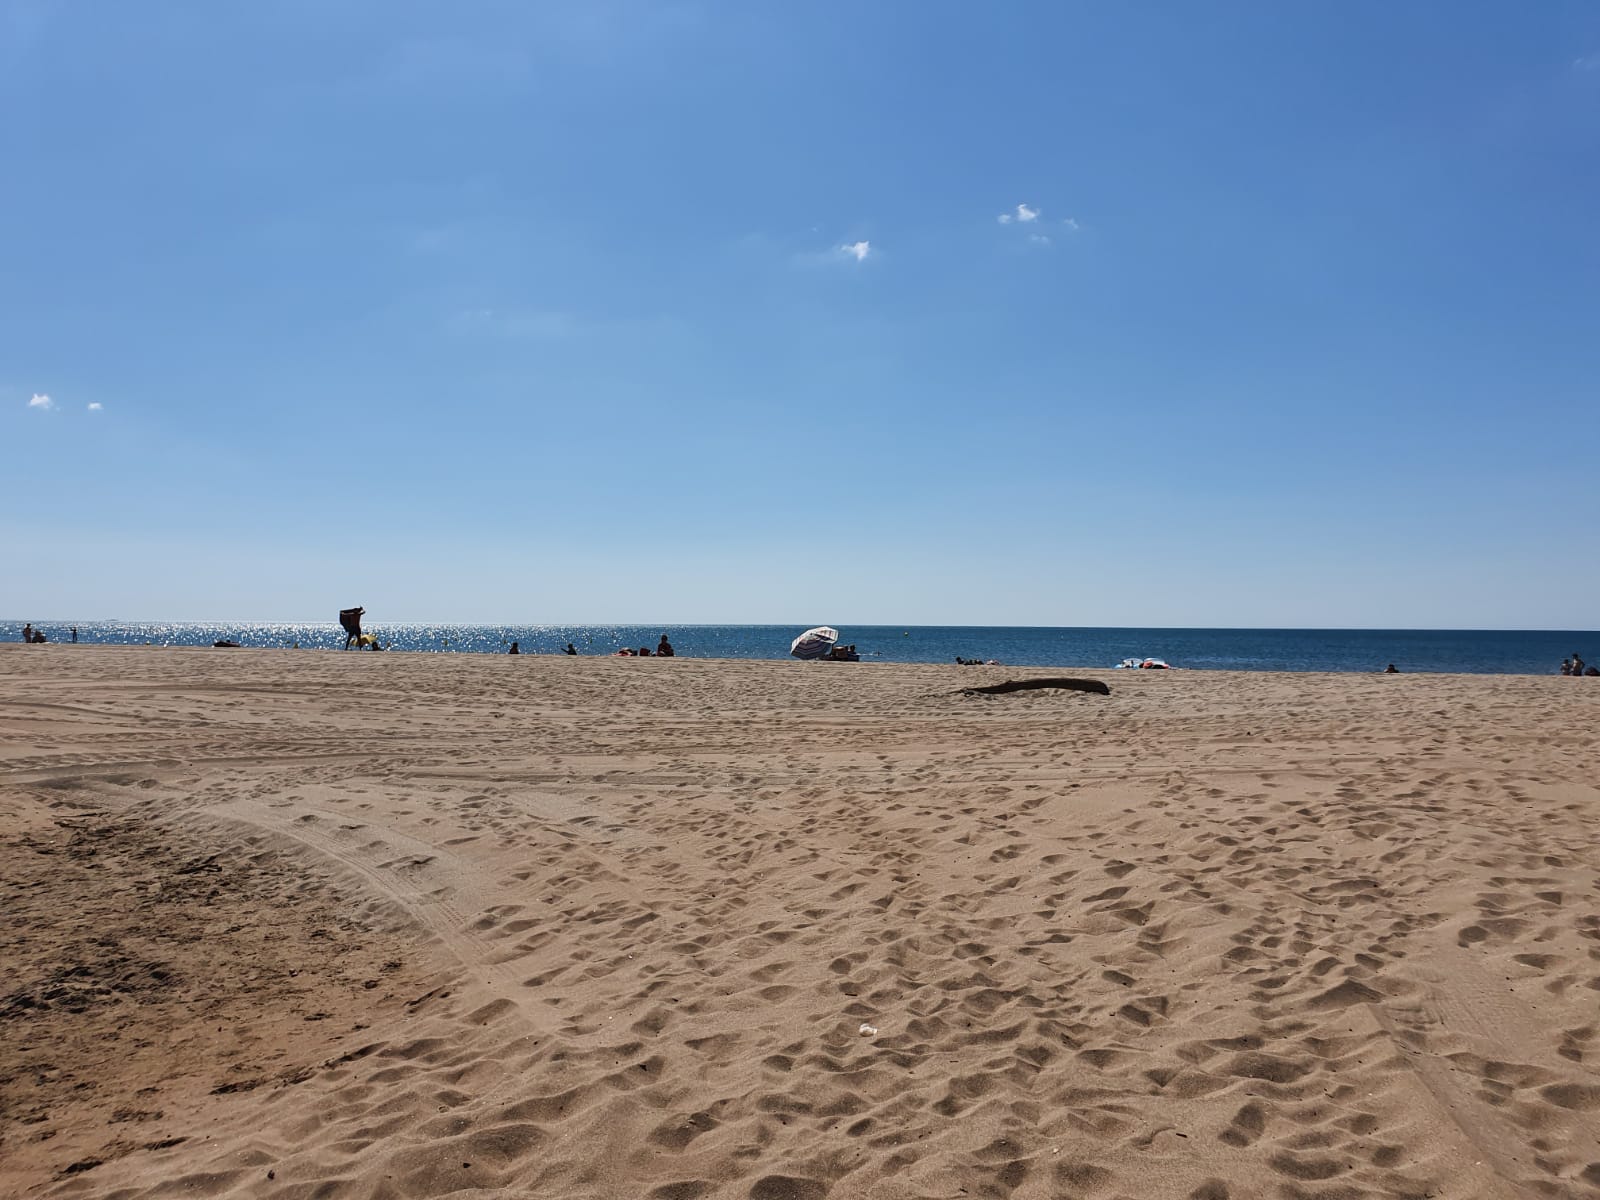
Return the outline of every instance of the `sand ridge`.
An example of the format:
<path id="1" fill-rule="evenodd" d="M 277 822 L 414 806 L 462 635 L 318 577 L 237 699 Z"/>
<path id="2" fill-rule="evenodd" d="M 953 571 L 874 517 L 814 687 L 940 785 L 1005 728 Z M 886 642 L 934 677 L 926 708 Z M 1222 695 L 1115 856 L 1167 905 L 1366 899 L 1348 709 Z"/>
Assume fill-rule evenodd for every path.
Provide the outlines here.
<path id="1" fill-rule="evenodd" d="M 1600 687 L 1559 678 L 1102 673 L 1112 692 L 962 696 L 960 688 L 1031 674 L 994 668 L 19 646 L 0 648 L 0 812 L 34 842 L 69 846 L 85 823 L 160 842 L 167 875 L 199 861 L 246 882 L 203 895 L 211 923 L 273 930 L 275 953 L 307 963 L 315 929 L 349 928 L 297 994 L 227 1011 L 221 1053 L 253 1036 L 249 1068 L 273 1085 L 214 1092 L 239 1074 L 221 1060 L 147 1142 L 124 1136 L 115 1104 L 40 1110 L 11 1040 L 0 1040 L 0 1174 L 29 1194 L 79 1196 L 532 1196 L 690 1198 L 1600 1196 L 1600 792 L 1589 777 L 1600 723 Z M 133 990 L 100 1006 L 144 1038 L 177 1038 L 196 1013 Z M 64 1013 L 48 1035 L 57 1065 L 90 1061 L 97 1030 Z M 78 945 L 44 920 L 18 954 L 34 976 Z M 66 882 L 89 902 L 140 876 L 116 865 Z M 212 964 L 220 981 L 244 971 L 244 945 Z M 270 855 L 271 870 L 246 887 L 250 856 Z M 18 858 L 8 849 L 0 882 L 15 895 Z M 293 1002 L 336 1017 L 282 1021 Z"/>

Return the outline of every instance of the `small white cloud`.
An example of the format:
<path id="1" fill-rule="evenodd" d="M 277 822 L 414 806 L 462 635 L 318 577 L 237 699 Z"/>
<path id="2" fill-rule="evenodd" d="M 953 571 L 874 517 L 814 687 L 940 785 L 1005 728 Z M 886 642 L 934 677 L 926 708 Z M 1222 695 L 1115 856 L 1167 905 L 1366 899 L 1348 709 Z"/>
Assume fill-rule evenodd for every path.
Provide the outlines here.
<path id="1" fill-rule="evenodd" d="M 1080 231 L 1081 225 L 1073 218 L 1069 217 L 1062 220 L 1062 224 L 1069 232 L 1076 233 Z"/>
<path id="2" fill-rule="evenodd" d="M 1051 237 L 1041 234 L 1031 234 L 1029 239 L 1031 243 L 1042 245 L 1047 245 L 1051 244 Z"/>
<path id="3" fill-rule="evenodd" d="M 1040 215 L 1040 210 L 1020 202 L 1013 211 L 999 214 L 996 220 L 1003 225 L 1010 224 L 1014 222 L 1027 223 L 1036 221 Z"/>
<path id="4" fill-rule="evenodd" d="M 86 407 L 89 412 L 98 412 L 103 410 L 103 406 L 101 402 L 89 402 Z"/>
<path id="5" fill-rule="evenodd" d="M 858 262 L 863 261 L 869 254 L 871 249 L 869 240 L 863 240 L 853 243 L 845 244 L 839 247 L 840 253 L 854 258 Z"/>
<path id="6" fill-rule="evenodd" d="M 1580 71 L 1600 71 L 1600 53 L 1597 53 L 1575 59 L 1573 63 L 1573 68 Z"/>
<path id="7" fill-rule="evenodd" d="M 28 403 L 29 409 L 37 409 L 45 411 L 52 410 L 55 406 L 54 402 L 48 394 L 34 393 Z"/>

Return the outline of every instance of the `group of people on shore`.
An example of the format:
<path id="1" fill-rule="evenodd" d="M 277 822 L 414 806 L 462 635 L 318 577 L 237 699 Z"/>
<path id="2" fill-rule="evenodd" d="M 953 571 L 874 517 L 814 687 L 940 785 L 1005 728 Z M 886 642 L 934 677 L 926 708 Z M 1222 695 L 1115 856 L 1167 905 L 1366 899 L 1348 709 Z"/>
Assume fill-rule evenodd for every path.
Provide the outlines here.
<path id="1" fill-rule="evenodd" d="M 36 629 L 32 626 L 30 621 L 23 626 L 21 637 L 24 643 L 33 644 L 43 644 L 48 641 L 48 637 L 42 630 Z M 78 640 L 78 629 L 74 625 L 70 630 L 70 640 L 75 645 Z"/>
<path id="2" fill-rule="evenodd" d="M 617 651 L 615 656 L 622 657 L 675 657 L 675 651 L 668 638 L 667 634 L 663 633 L 656 648 L 653 652 L 649 647 L 641 647 L 636 651 L 629 648 L 624 648 Z M 569 642 L 567 653 L 575 655 L 576 651 Z"/>
<path id="3" fill-rule="evenodd" d="M 1600 669 L 1592 665 L 1587 666 L 1576 651 L 1569 659 L 1564 659 L 1560 668 L 1560 675 L 1565 676 L 1600 676 Z"/>
<path id="4" fill-rule="evenodd" d="M 630 648 L 624 648 L 616 651 L 614 657 L 675 657 L 675 649 L 671 644 L 667 634 L 663 632 L 654 651 L 647 647 L 641 647 L 636 651 Z M 562 653 L 569 656 L 578 656 L 579 652 L 570 640 Z M 521 655 L 520 647 L 518 641 L 512 641 L 508 654 Z"/>

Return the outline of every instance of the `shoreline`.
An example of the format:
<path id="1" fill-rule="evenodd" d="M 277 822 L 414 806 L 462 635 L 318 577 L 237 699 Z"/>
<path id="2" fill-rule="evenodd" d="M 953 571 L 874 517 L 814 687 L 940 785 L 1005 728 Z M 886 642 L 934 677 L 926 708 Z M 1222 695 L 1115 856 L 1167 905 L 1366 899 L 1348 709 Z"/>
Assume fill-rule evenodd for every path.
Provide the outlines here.
<path id="1" fill-rule="evenodd" d="M 803 661 L 791 657 L 705 656 L 679 654 L 664 661 L 721 664 L 765 663 L 799 667 L 858 668 L 948 668 L 957 672 L 1000 671 L 1041 673 L 1069 672 L 1112 681 L 1137 676 L 1181 675 L 1228 676 L 1299 676 L 1345 678 L 1387 674 L 1384 670 L 1324 670 L 1283 668 L 1183 667 L 1175 664 L 1166 670 L 1125 669 L 1112 666 L 1068 663 L 1011 665 L 1004 663 L 961 664 L 941 661 L 862 659 L 858 662 Z M 366 658 L 379 657 L 370 651 L 313 646 L 307 647 L 255 646 L 218 647 L 179 643 L 48 642 L 40 646 L 15 646 L 25 652 L 62 649 L 81 650 L 174 651 L 232 654 L 238 652 L 295 655 L 351 655 Z M 629 656 L 599 652 L 568 655 L 559 652 L 525 651 L 513 656 L 503 651 L 458 650 L 384 649 L 381 656 L 425 660 L 518 658 L 530 660 L 659 661 L 655 656 Z M 1565 678 L 1557 672 L 1450 671 L 1409 668 L 1389 674 L 1467 679 L 1532 679 Z M 9 649 L 14 643 L 0 642 L 0 652 Z"/>

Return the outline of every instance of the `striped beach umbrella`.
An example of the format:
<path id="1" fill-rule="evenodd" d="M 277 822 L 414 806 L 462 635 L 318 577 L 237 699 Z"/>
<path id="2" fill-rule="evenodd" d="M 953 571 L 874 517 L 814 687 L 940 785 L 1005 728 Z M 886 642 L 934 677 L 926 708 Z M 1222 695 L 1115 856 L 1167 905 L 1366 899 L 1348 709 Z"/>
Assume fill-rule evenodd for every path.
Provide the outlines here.
<path id="1" fill-rule="evenodd" d="M 796 638 L 791 645 L 791 655 L 802 660 L 813 660 L 825 657 L 840 637 L 837 631 L 829 627 L 817 627 L 806 631 Z"/>

